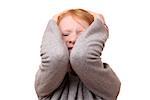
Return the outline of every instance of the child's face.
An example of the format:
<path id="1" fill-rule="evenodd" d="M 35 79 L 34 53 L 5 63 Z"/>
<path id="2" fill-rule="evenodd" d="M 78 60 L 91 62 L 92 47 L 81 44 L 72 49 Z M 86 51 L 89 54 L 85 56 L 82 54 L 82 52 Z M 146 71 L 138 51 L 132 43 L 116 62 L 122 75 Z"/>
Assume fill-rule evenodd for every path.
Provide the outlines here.
<path id="1" fill-rule="evenodd" d="M 67 16 L 66 16 L 60 21 L 59 26 L 60 30 L 62 34 L 63 39 L 65 42 L 68 48 L 69 52 L 70 52 L 74 45 L 77 38 L 79 37 L 80 33 L 84 31 L 88 28 L 89 24 L 85 21 L 78 18 L 71 18 L 73 17 L 69 15 Z"/>

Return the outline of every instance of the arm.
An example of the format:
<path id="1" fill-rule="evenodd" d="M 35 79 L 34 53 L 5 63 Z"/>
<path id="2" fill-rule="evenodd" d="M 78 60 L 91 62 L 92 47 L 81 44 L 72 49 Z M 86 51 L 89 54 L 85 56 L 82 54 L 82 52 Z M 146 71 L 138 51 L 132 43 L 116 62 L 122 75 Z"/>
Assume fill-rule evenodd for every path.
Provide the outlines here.
<path id="1" fill-rule="evenodd" d="M 41 54 L 41 63 L 39 67 L 39 69 L 36 74 L 35 84 L 35 88 L 37 95 L 41 97 L 43 96 L 47 96 L 51 94 L 61 83 L 62 82 L 67 71 L 68 62 L 69 60 L 69 56 L 67 48 L 64 42 L 63 41 L 60 33 L 56 23 L 54 20 L 50 20 L 45 31 L 42 42 L 40 56 Z"/>
<path id="2" fill-rule="evenodd" d="M 100 57 L 105 43 L 108 37 L 108 32 L 107 30 L 100 20 L 100 19 L 97 18 L 89 27 L 86 31 L 82 33 L 76 42 L 73 49 L 71 53 L 70 59 L 71 65 L 73 69 L 77 74 L 86 87 L 98 96 L 102 97 L 105 100 L 116 100 L 118 94 L 120 89 L 120 84 L 121 84 L 118 78 L 111 68 L 110 68 L 108 64 L 102 62 Z"/>

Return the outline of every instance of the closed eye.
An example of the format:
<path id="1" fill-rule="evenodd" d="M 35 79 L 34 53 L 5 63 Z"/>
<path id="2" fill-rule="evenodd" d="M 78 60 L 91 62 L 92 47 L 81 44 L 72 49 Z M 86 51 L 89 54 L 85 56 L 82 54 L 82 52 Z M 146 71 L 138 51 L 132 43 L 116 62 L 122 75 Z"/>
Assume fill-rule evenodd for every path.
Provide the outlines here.
<path id="1" fill-rule="evenodd" d="M 63 36 L 68 36 L 68 34 L 64 34 L 63 32 Z"/>
<path id="2" fill-rule="evenodd" d="M 68 36 L 70 34 L 68 33 L 62 33 L 63 36 Z"/>

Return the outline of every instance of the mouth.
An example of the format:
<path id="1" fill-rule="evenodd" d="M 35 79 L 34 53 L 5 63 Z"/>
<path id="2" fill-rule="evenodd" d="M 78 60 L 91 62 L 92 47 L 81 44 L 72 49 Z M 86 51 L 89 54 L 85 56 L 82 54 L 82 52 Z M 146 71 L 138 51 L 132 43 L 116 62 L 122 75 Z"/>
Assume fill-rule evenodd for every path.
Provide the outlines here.
<path id="1" fill-rule="evenodd" d="M 68 48 L 69 54 L 71 52 L 72 48 Z"/>
<path id="2" fill-rule="evenodd" d="M 72 49 L 74 47 L 68 47 L 68 50 Z"/>

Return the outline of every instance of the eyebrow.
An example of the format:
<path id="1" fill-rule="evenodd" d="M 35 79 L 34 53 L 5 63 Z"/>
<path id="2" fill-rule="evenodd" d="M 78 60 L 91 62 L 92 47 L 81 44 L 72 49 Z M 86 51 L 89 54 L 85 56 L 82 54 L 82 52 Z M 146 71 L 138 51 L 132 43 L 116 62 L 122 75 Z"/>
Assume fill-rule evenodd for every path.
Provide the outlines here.
<path id="1" fill-rule="evenodd" d="M 70 32 L 72 31 L 68 29 L 64 29 L 63 32 Z"/>

